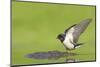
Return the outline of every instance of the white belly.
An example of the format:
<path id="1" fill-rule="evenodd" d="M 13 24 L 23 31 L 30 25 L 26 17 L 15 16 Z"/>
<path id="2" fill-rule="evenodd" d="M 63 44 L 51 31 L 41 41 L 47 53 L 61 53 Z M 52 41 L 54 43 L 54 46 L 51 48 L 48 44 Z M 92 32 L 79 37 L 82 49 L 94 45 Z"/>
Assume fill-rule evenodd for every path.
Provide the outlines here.
<path id="1" fill-rule="evenodd" d="M 70 42 L 73 42 L 73 35 L 72 34 L 74 29 L 72 28 L 66 35 L 65 40 L 63 42 L 65 46 L 69 49 L 73 49 L 74 47 L 74 45 Z"/>
<path id="2" fill-rule="evenodd" d="M 69 38 L 66 38 L 63 43 L 64 43 L 64 44 L 67 48 L 72 49 L 74 48 L 74 45 L 71 43 Z"/>

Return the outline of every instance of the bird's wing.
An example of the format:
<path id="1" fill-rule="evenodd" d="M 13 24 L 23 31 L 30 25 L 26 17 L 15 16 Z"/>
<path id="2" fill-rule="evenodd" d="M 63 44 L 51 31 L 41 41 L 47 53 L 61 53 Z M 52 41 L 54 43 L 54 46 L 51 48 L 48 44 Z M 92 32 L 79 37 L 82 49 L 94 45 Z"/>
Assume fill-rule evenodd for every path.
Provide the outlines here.
<path id="1" fill-rule="evenodd" d="M 66 34 L 69 30 L 72 30 L 70 29 L 76 25 L 78 24 L 75 24 L 71 26 L 63 32 Z"/>
<path id="2" fill-rule="evenodd" d="M 76 42 L 78 41 L 79 37 L 85 30 L 88 26 L 92 19 L 86 19 L 82 21 L 78 24 L 73 27 L 74 29 L 73 34 L 72 32 L 73 36 L 73 42 L 77 43 Z"/>

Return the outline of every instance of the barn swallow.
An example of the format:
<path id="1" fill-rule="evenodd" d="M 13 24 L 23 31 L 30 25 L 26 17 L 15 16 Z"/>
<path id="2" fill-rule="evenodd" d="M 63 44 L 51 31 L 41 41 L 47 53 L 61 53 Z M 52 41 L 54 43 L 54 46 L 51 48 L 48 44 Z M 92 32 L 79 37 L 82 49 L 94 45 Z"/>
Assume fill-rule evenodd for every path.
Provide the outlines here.
<path id="1" fill-rule="evenodd" d="M 75 49 L 79 47 L 81 47 L 79 46 L 85 43 L 77 43 L 80 36 L 86 29 L 92 20 L 93 19 L 88 19 L 90 18 L 83 20 L 79 23 L 77 24 L 75 24 L 71 26 L 67 29 L 64 31 L 65 32 L 60 34 L 57 36 L 57 40 L 58 39 L 62 42 L 60 43 L 64 43 L 63 44 L 66 49 L 66 50 L 70 50 Z"/>

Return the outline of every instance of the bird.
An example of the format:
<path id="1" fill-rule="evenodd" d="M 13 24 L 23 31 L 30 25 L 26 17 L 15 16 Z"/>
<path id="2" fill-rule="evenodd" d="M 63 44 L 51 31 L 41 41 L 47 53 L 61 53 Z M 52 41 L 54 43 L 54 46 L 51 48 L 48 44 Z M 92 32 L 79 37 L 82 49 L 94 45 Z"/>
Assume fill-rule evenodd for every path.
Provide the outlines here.
<path id="1" fill-rule="evenodd" d="M 80 47 L 80 46 L 84 44 L 85 43 L 77 43 L 81 34 L 84 32 L 92 20 L 91 18 L 87 18 L 81 21 L 77 24 L 74 24 L 65 30 L 64 33 L 59 34 L 57 37 L 57 39 L 61 41 L 61 44 L 62 42 L 66 50 L 73 50 Z"/>

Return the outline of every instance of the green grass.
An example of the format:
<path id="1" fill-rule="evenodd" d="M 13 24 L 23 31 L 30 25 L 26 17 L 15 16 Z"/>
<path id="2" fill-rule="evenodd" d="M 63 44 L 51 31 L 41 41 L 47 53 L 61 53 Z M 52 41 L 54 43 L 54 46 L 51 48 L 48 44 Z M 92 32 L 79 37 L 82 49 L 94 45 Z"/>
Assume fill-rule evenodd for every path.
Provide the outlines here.
<path id="1" fill-rule="evenodd" d="M 13 65 L 24 64 L 32 64 L 49 63 L 64 62 L 65 60 L 65 58 L 61 58 L 57 60 L 38 60 L 26 58 L 25 55 L 29 54 L 30 53 L 42 51 L 51 51 L 55 50 L 62 51 L 66 51 L 60 41 L 59 42 L 56 38 L 58 34 L 63 32 L 65 29 L 74 24 L 78 23 L 83 20 L 87 18 L 91 18 L 93 19 L 92 22 L 87 29 L 82 35 L 80 38 L 79 42 L 85 42 L 85 43 L 81 48 L 71 51 L 79 54 L 81 54 L 73 57 L 72 58 L 86 61 L 91 60 L 95 60 L 95 7 L 91 6 L 82 6 L 70 5 L 52 4 L 40 3 L 22 2 L 17 2 L 13 1 L 12 4 L 12 63 Z"/>

